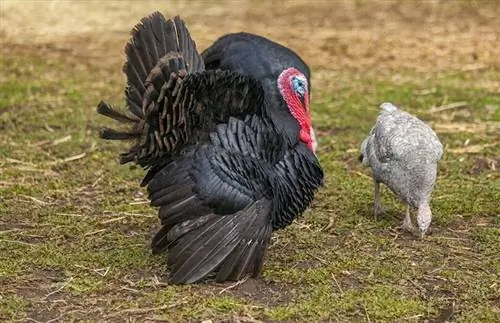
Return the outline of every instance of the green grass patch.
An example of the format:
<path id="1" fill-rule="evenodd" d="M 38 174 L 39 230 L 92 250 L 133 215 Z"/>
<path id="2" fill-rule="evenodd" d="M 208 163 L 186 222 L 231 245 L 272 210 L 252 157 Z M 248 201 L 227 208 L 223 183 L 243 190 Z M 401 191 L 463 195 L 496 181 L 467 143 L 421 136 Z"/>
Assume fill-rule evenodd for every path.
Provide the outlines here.
<path id="1" fill-rule="evenodd" d="M 234 316 L 278 320 L 316 321 L 326 319 L 345 321 L 396 321 L 433 319 L 455 302 L 455 321 L 498 321 L 499 229 L 498 202 L 500 195 L 498 168 L 500 148 L 489 144 L 498 140 L 498 123 L 500 119 L 500 97 L 497 93 L 464 85 L 486 77 L 494 81 L 498 76 L 494 73 L 481 74 L 473 72 L 427 75 L 424 80 L 410 71 L 403 71 L 404 81 L 393 81 L 350 75 L 340 76 L 334 89 L 316 87 L 312 109 L 314 125 L 319 137 L 319 157 L 326 173 L 326 183 L 305 215 L 290 227 L 275 234 L 261 279 L 239 285 L 207 283 L 190 286 L 167 286 L 164 256 L 151 256 L 149 244 L 158 224 L 155 211 L 146 204 L 145 190 L 138 186 L 143 174 L 141 169 L 118 165 L 117 156 L 125 146 L 98 140 L 97 128 L 110 122 L 95 115 L 95 107 L 101 98 L 118 104 L 122 79 L 119 70 L 109 75 L 109 82 L 95 82 L 91 72 L 31 56 L 0 57 L 0 68 L 7 71 L 0 96 L 0 226 L 0 281 L 4 286 L 0 292 L 0 318 L 4 320 L 29 317 L 47 320 L 63 315 L 63 319 L 123 319 L 140 320 L 152 318 L 180 321 L 191 319 L 226 319 Z M 404 206 L 384 187 L 382 197 L 388 215 L 377 221 L 372 217 L 373 191 L 369 170 L 363 168 L 357 160 L 360 142 L 368 133 L 378 114 L 378 104 L 391 101 L 435 126 L 446 149 L 432 201 L 434 216 L 431 234 L 420 242 L 397 229 L 403 217 Z M 460 107 L 436 112 L 432 108 L 459 101 L 467 102 Z M 467 146 L 478 146 L 477 150 L 467 151 Z"/>

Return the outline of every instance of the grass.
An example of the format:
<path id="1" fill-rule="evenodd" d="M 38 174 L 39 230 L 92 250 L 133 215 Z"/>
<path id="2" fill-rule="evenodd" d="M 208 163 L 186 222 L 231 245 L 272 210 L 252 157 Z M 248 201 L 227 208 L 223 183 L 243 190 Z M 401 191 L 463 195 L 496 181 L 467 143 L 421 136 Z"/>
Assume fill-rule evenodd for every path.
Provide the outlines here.
<path id="1" fill-rule="evenodd" d="M 500 98 L 498 88 L 500 65 L 492 60 L 479 69 L 461 69 L 461 63 L 441 70 L 408 64 L 399 69 L 389 63 L 381 63 L 381 74 L 351 69 L 351 62 L 330 70 L 323 61 L 313 61 L 313 120 L 320 140 L 319 157 L 326 172 L 326 183 L 305 215 L 288 228 L 274 235 L 261 279 L 247 281 L 239 285 L 210 283 L 187 286 L 168 286 L 164 257 L 150 255 L 149 244 L 158 224 L 155 210 L 148 206 L 144 190 L 138 186 L 143 174 L 140 169 L 117 165 L 117 154 L 125 148 L 118 144 L 103 142 L 97 138 L 97 128 L 108 121 L 96 116 L 95 105 L 102 98 L 118 104 L 122 99 L 121 50 L 126 34 L 110 35 L 112 41 L 98 57 L 79 42 L 71 42 L 79 51 L 63 51 L 59 48 L 37 44 L 17 45 L 7 39 L 0 58 L 0 83 L 0 231 L 0 317 L 2 321 L 90 320 L 177 321 L 203 319 L 243 321 L 262 320 L 307 321 L 424 321 L 452 315 L 457 322 L 494 322 L 500 320 L 499 296 L 500 250 L 498 203 L 500 199 L 499 162 Z M 401 232 L 397 227 L 402 219 L 403 207 L 387 189 L 383 189 L 383 201 L 389 214 L 376 222 L 372 216 L 373 193 L 368 171 L 357 162 L 359 144 L 377 117 L 379 103 L 391 101 L 425 120 L 436 129 L 447 151 L 439 165 L 439 176 L 431 205 L 435 215 L 431 234 L 421 241 Z M 466 102 L 463 106 L 438 111 L 434 109 L 455 102 Z M 193 22 L 193 37 L 197 38 L 201 28 Z M 207 21 L 216 25 L 214 17 Z"/>

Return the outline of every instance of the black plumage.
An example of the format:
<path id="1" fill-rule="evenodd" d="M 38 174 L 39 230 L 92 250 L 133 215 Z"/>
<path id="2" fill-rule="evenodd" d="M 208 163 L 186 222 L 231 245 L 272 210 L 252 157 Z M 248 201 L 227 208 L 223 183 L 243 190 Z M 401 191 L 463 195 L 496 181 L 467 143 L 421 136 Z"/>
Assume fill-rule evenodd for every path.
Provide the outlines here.
<path id="1" fill-rule="evenodd" d="M 149 171 L 141 184 L 146 185 L 152 205 L 158 207 L 162 226 L 152 241 L 153 253 L 167 252 L 172 283 L 194 283 L 214 274 L 217 281 L 235 280 L 249 274 L 255 277 L 260 274 L 266 249 L 273 231 L 285 227 L 307 208 L 323 178 L 322 169 L 311 148 L 299 139 L 300 125 L 279 93 L 276 82 L 283 70 L 291 66 L 304 70 L 309 78 L 309 68 L 288 48 L 282 55 L 294 57 L 298 66 L 284 58 L 284 63 L 279 60 L 278 51 L 261 46 L 259 60 L 237 62 L 242 57 L 215 44 L 201 57 L 184 23 L 179 17 L 167 21 L 160 13 L 156 12 L 142 20 L 134 29 L 125 50 L 127 59 L 124 70 L 127 76 L 126 103 L 129 113 L 123 114 L 104 102 L 99 102 L 97 112 L 129 126 L 129 130 L 121 131 L 105 128 L 100 133 L 101 138 L 115 140 L 134 140 L 135 144 L 127 152 L 120 155 L 120 163 L 136 162 Z M 217 67 L 211 58 L 218 57 L 223 64 Z M 234 63 L 227 55 L 234 55 Z M 227 37 L 223 42 L 232 43 Z M 226 54 L 216 54 L 220 50 Z"/>
<path id="2" fill-rule="evenodd" d="M 201 53 L 206 69 L 219 69 L 235 71 L 244 75 L 252 76 L 254 78 L 260 80 L 268 79 L 270 81 L 277 80 L 272 76 L 277 76 L 286 68 L 292 66 L 296 68 L 305 75 L 309 84 L 309 91 L 311 87 L 310 70 L 306 63 L 294 52 L 290 49 L 280 44 L 261 36 L 244 32 L 225 35 L 216 40 L 212 45 Z"/>
<path id="3" fill-rule="evenodd" d="M 201 53 L 203 59 L 207 70 L 215 70 L 219 69 L 233 71 L 243 75 L 249 76 L 257 80 L 262 84 L 267 99 L 273 103 L 269 108 L 267 112 L 272 119 L 282 121 L 276 124 L 280 132 L 288 132 L 288 136 L 293 137 L 292 131 L 296 122 L 290 114 L 287 107 L 277 103 L 282 100 L 276 83 L 279 75 L 285 69 L 292 66 L 304 74 L 307 79 L 310 94 L 311 88 L 310 69 L 306 63 L 292 50 L 276 42 L 261 36 L 244 32 L 225 34 L 218 39 L 208 48 Z"/>

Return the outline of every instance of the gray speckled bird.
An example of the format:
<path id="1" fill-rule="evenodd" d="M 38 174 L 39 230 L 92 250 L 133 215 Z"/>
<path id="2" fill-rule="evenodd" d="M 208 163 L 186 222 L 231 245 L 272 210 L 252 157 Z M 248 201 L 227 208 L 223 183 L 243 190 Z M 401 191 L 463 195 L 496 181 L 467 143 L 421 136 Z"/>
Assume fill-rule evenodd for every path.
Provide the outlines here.
<path id="1" fill-rule="evenodd" d="M 374 184 L 374 193 L 375 197 L 374 212 L 376 217 L 383 212 L 380 199 L 380 191 L 379 184 L 384 183 L 407 205 L 405 218 L 402 227 L 411 232 L 415 232 L 410 215 L 410 206 L 417 209 L 417 220 L 420 236 L 423 237 L 430 226 L 432 215 L 429 204 L 436 179 L 438 162 L 441 158 L 443 153 L 442 145 L 434 131 L 425 123 L 413 116 L 399 109 L 391 103 L 380 104 L 381 112 L 368 137 L 362 142 L 360 159 L 364 165 L 371 167 Z"/>

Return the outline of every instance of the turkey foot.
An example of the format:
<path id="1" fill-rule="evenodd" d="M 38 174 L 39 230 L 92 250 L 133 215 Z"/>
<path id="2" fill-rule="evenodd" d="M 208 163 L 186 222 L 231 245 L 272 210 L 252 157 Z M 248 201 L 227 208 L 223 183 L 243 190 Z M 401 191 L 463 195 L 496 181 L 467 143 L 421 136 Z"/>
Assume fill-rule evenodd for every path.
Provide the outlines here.
<path id="1" fill-rule="evenodd" d="M 410 214 L 410 207 L 408 204 L 406 207 L 406 214 L 404 219 L 400 228 L 408 232 L 414 236 L 420 236 L 418 230 L 413 226 Z"/>
<path id="2" fill-rule="evenodd" d="M 401 227 L 405 230 L 409 232 L 413 233 L 415 229 L 412 223 L 410 213 L 410 207 L 408 204 L 406 207 L 406 214 Z"/>
<path id="3" fill-rule="evenodd" d="M 381 215 L 385 215 L 386 213 L 385 209 L 382 206 L 379 200 L 377 204 L 377 202 L 375 202 L 374 207 L 374 214 L 375 220 L 377 220 L 379 219 Z"/>

